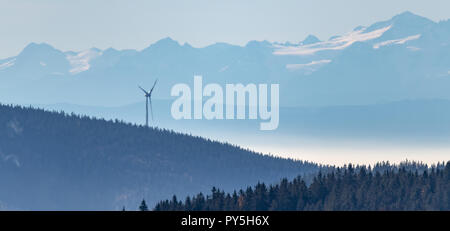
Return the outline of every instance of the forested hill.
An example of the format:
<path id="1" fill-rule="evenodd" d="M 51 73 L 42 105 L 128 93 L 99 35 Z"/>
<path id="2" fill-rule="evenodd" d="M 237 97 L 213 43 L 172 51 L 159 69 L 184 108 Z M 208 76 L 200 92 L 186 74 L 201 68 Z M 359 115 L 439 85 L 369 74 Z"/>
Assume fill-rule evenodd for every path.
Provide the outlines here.
<path id="1" fill-rule="evenodd" d="M 172 194 L 183 196 L 207 190 L 214 186 L 227 190 L 237 189 L 260 182 L 273 183 L 285 177 L 292 178 L 298 175 L 314 173 L 321 169 L 317 164 L 290 160 L 263 155 L 231 145 L 160 129 L 133 125 L 118 121 L 109 121 L 74 115 L 13 106 L 0 105 L 0 208 L 7 209 L 72 210 L 102 210 L 119 209 L 130 206 L 134 207 L 145 197 L 150 206 Z"/>
<path id="2" fill-rule="evenodd" d="M 430 169 L 425 169 L 414 164 L 400 167 L 385 165 L 376 167 L 372 169 L 362 166 L 355 168 L 351 166 L 324 174 L 319 173 L 309 186 L 300 176 L 290 182 L 286 179 L 275 185 L 258 184 L 254 187 L 249 187 L 245 190 L 241 190 L 232 194 L 227 194 L 213 187 L 211 195 L 205 196 L 201 193 L 191 198 L 187 197 L 185 201 L 179 201 L 175 196 L 170 200 L 163 201 L 156 205 L 155 210 L 264 210 L 386 210 L 450 210 L 450 161 L 445 165 L 443 163 Z"/>

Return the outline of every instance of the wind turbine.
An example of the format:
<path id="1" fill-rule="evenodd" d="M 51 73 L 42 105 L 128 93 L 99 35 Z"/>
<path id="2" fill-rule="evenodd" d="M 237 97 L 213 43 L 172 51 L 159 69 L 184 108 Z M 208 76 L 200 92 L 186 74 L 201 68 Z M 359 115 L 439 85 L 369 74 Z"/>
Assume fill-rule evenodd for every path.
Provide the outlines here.
<path id="1" fill-rule="evenodd" d="M 150 91 L 147 91 L 140 86 L 137 86 L 145 93 L 146 101 L 146 127 L 148 127 L 148 109 L 150 103 L 150 108 L 152 119 L 153 121 L 153 113 L 151 99 L 151 95 L 158 80 L 159 79 L 156 79 L 153 86 Z"/>

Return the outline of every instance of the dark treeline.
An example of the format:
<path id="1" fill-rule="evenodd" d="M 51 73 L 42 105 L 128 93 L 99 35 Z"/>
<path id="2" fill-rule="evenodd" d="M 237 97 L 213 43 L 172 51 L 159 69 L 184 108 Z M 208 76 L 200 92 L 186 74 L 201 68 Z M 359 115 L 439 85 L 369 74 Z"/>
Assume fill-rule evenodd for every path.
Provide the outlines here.
<path id="1" fill-rule="evenodd" d="M 254 187 L 249 187 L 245 190 L 236 191 L 230 194 L 213 187 L 211 194 L 206 196 L 201 193 L 193 197 L 187 197 L 184 202 L 178 200 L 175 195 L 171 200 L 161 201 L 153 210 L 186 210 L 190 211 L 207 210 L 240 210 L 249 211 L 282 210 L 286 211 L 299 210 L 450 210 L 450 162 L 438 164 L 429 168 L 425 165 L 412 162 L 407 162 L 398 166 L 393 166 L 388 163 L 378 164 L 374 167 L 354 166 L 350 165 L 325 174 L 320 173 L 313 179 L 311 184 L 307 184 L 301 176 L 291 181 L 284 179 L 279 184 L 267 186 L 263 183 L 259 183 Z"/>

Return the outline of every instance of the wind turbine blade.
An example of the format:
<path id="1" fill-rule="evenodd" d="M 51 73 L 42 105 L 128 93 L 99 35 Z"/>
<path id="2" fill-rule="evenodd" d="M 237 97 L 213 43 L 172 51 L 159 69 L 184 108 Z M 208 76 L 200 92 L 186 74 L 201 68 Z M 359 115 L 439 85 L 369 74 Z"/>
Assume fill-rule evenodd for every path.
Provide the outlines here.
<path id="1" fill-rule="evenodd" d="M 147 94 L 149 93 L 140 86 L 137 86 L 146 94 Z"/>
<path id="2" fill-rule="evenodd" d="M 150 91 L 150 94 L 152 92 L 158 80 L 159 79 L 156 79 L 153 86 Z"/>

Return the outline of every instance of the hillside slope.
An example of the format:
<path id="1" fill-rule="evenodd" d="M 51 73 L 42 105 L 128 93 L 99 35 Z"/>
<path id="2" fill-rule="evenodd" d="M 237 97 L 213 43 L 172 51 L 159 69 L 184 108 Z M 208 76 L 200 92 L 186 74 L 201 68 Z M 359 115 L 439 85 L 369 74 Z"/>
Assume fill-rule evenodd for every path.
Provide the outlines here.
<path id="1" fill-rule="evenodd" d="M 228 191 L 254 184 L 259 181 L 268 183 L 277 181 L 284 177 L 290 178 L 299 175 L 317 172 L 320 166 L 307 162 L 287 160 L 259 154 L 230 145 L 157 128 L 147 128 L 117 121 L 110 121 L 27 108 L 0 105 L 0 203 L 7 209 L 58 210 L 101 210 L 118 209 L 129 205 L 134 207 L 144 196 L 151 204 L 174 194 L 182 196 L 207 190 L 214 185 Z"/>

